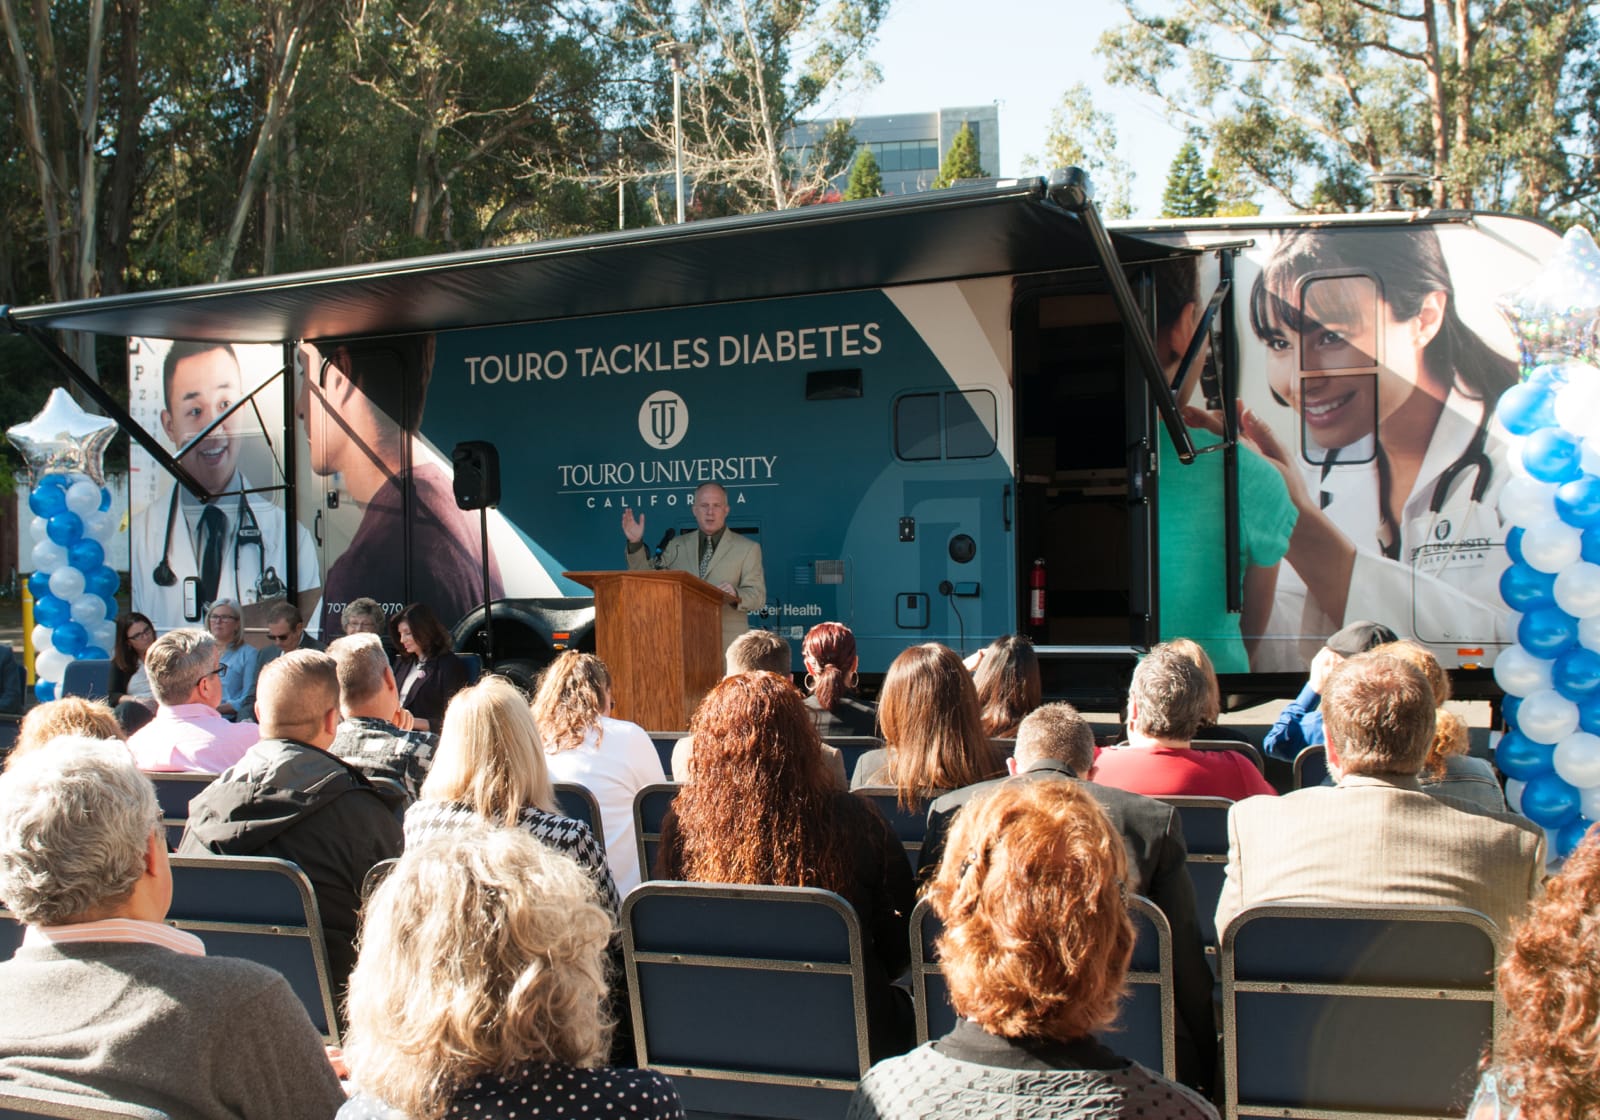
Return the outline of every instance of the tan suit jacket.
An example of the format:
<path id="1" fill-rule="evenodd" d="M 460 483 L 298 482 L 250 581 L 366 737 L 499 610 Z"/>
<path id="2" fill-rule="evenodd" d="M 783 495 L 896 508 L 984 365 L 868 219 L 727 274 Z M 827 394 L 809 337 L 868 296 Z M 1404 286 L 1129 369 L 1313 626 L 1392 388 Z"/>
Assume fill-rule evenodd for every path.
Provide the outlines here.
<path id="1" fill-rule="evenodd" d="M 728 583 L 738 592 L 738 605 L 724 603 L 720 610 L 724 650 L 748 628 L 748 613 L 759 610 L 765 605 L 766 593 L 761 549 L 757 543 L 728 529 L 724 533 L 712 557 L 706 580 L 713 585 Z M 649 547 L 626 550 L 627 567 L 636 570 L 655 568 L 698 573 L 701 533 L 696 530 L 676 536 L 666 544 L 659 564 L 652 564 Z"/>
<path id="2" fill-rule="evenodd" d="M 1309 787 L 1279 798 L 1253 797 L 1236 803 L 1229 812 L 1230 848 L 1226 876 L 1215 918 L 1219 932 L 1245 907 L 1272 903 L 1309 902 L 1332 904 L 1460 906 L 1478 910 L 1494 921 L 1504 937 L 1512 918 L 1521 915 L 1542 881 L 1545 863 L 1544 831 L 1525 818 L 1422 792 L 1415 780 L 1348 775 L 1335 787 Z"/>

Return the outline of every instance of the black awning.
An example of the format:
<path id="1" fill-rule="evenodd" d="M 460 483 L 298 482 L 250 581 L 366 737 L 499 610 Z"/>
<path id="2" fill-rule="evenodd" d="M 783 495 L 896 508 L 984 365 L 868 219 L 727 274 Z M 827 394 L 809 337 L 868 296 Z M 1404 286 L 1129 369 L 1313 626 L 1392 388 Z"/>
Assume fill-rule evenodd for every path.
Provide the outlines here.
<path id="1" fill-rule="evenodd" d="M 268 342 L 460 328 L 1093 266 L 1098 259 L 1080 218 L 1045 199 L 1043 180 L 1030 179 L 977 188 L 959 188 L 864 202 L 823 204 L 794 210 L 419 258 L 8 310 L 10 321 L 37 328 L 207 341 Z M 1169 258 L 1189 251 L 1115 234 L 1111 241 L 1124 265 Z"/>

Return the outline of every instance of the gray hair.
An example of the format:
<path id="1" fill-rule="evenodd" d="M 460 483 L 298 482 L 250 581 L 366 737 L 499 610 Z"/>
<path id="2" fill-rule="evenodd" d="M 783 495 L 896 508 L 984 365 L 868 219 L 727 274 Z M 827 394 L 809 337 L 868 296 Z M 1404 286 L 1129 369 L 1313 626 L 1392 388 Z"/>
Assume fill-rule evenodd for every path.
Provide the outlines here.
<path id="1" fill-rule="evenodd" d="M 0 897 L 21 921 L 35 925 L 59 925 L 99 916 L 107 908 L 127 899 L 143 874 L 148 843 L 161 818 L 154 789 L 121 744 L 79 736 L 59 736 L 42 749 L 20 758 L 0 778 Z"/>
<path id="2" fill-rule="evenodd" d="M 1211 705 L 1210 685 L 1203 671 L 1187 656 L 1165 643 L 1151 650 L 1135 668 L 1129 690 L 1130 708 L 1137 708 L 1134 724 L 1135 729 L 1151 738 L 1189 741 L 1208 717 Z"/>
<path id="3" fill-rule="evenodd" d="M 176 629 L 158 638 L 147 651 L 144 664 L 154 695 L 159 703 L 169 706 L 185 703 L 203 677 L 213 669 L 219 656 L 218 642 L 208 633 L 197 629 Z"/>
<path id="4" fill-rule="evenodd" d="M 386 624 L 387 615 L 383 607 L 375 600 L 369 597 L 359 597 L 348 602 L 341 613 L 341 625 L 350 618 L 365 619 L 375 624 L 380 632 Z"/>
<path id="5" fill-rule="evenodd" d="M 1018 728 L 1014 753 L 1019 772 L 1042 759 L 1052 759 L 1066 764 L 1080 777 L 1086 777 L 1094 763 L 1095 736 L 1091 726 L 1073 705 L 1063 702 L 1056 702 L 1039 707 L 1025 717 Z"/>
<path id="6" fill-rule="evenodd" d="M 389 669 L 388 657 L 378 636 L 369 632 L 343 636 L 330 644 L 327 651 L 336 663 L 341 706 L 346 709 L 375 697 L 383 688 L 385 671 Z"/>

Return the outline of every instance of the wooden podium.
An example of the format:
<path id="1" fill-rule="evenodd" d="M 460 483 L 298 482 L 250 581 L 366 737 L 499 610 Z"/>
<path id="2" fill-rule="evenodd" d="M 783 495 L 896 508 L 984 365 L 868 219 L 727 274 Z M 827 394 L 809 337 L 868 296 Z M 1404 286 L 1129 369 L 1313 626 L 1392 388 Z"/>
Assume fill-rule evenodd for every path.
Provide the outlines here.
<path id="1" fill-rule="evenodd" d="M 613 716 L 636 723 L 649 731 L 687 731 L 692 710 L 723 675 L 720 607 L 724 597 L 716 587 L 685 571 L 618 570 L 562 573 L 595 593 L 597 655 L 606 663 L 613 681 Z"/>

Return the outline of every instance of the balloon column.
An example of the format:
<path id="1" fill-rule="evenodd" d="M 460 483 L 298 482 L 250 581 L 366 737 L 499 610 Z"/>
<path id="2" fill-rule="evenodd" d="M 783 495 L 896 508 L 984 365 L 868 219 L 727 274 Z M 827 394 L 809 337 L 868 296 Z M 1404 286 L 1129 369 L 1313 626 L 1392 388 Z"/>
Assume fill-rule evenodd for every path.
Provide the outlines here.
<path id="1" fill-rule="evenodd" d="M 1508 526 L 1506 546 L 1512 562 L 1499 582 L 1502 598 L 1518 615 L 1517 644 L 1499 653 L 1494 666 L 1495 679 L 1506 694 L 1505 712 L 1510 729 L 1497 746 L 1496 763 L 1508 778 L 1507 793 L 1513 807 L 1549 831 L 1552 855 L 1567 856 L 1600 814 L 1600 366 L 1595 365 L 1600 306 L 1600 250 L 1587 232 L 1576 227 L 1567 234 L 1557 255 L 1536 279 L 1499 302 L 1521 342 L 1524 379 L 1501 396 L 1496 417 L 1512 435 L 1511 474 L 1500 495 L 1500 511 Z"/>
<path id="2" fill-rule="evenodd" d="M 33 601 L 36 695 L 42 702 L 54 698 L 71 660 L 108 658 L 114 643 L 119 575 L 105 563 L 105 547 L 118 526 L 111 512 L 111 493 L 104 485 L 102 455 L 117 429 L 115 421 L 84 412 L 63 388 L 52 391 L 44 409 L 30 421 L 7 429 L 7 438 L 24 454 L 32 480 L 28 503 L 32 514 L 32 573 L 28 584 Z"/>

